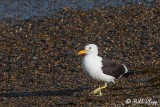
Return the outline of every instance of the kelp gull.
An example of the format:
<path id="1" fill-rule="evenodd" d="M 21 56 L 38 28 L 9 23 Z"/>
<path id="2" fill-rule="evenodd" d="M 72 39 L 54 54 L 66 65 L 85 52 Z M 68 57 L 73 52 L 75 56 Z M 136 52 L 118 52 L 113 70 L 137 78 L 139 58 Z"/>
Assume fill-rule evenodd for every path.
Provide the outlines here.
<path id="1" fill-rule="evenodd" d="M 98 49 L 97 45 L 93 44 L 88 44 L 90 45 L 85 46 L 85 50 L 82 50 L 77 54 L 81 55 L 85 54 L 85 55 L 82 62 L 83 71 L 84 71 L 86 75 L 93 79 L 98 81 L 102 81 L 105 82 L 105 85 L 94 90 L 92 93 L 95 94 L 99 92 L 99 95 L 102 95 L 101 90 L 102 89 L 106 88 L 107 87 L 107 83 L 113 82 L 114 83 L 116 82 L 113 80 L 117 79 L 125 74 L 127 74 L 129 72 L 126 66 L 122 64 L 118 64 L 114 62 L 109 59 L 100 57 L 99 55 L 98 57 Z"/>

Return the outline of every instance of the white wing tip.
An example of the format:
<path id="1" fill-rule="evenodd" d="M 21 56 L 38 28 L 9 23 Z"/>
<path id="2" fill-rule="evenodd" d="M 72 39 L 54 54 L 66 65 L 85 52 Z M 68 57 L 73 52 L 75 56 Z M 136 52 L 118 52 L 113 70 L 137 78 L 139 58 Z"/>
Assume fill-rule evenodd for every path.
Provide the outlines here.
<path id="1" fill-rule="evenodd" d="M 128 71 L 127 67 L 123 64 L 121 65 L 123 65 L 125 69 L 125 73 L 129 72 Z"/>

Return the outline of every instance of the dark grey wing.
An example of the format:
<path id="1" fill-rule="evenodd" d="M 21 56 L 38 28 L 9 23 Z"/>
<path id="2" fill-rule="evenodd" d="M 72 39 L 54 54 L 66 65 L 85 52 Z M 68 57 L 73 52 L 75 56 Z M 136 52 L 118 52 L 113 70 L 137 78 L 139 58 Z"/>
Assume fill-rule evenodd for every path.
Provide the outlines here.
<path id="1" fill-rule="evenodd" d="M 118 78 L 125 73 L 125 69 L 123 65 L 119 64 L 117 64 L 109 59 L 108 58 L 104 58 L 103 60 L 102 58 L 102 66 L 103 64 L 102 69 L 104 74 L 112 76 L 116 78 Z"/>

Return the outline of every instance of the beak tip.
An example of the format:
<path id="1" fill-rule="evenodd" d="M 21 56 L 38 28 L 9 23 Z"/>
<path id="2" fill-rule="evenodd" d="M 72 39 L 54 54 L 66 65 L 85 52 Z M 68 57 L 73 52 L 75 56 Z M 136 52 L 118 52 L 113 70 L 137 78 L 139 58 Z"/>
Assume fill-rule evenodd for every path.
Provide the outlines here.
<path id="1" fill-rule="evenodd" d="M 86 51 L 84 50 L 82 50 L 78 52 L 78 55 L 81 55 L 86 54 Z"/>

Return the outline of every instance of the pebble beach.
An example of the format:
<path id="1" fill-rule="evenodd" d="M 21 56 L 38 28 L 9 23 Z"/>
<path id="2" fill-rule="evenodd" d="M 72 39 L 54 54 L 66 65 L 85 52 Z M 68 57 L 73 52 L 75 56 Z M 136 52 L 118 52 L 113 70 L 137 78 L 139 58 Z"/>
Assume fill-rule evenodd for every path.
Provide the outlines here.
<path id="1" fill-rule="evenodd" d="M 69 107 L 82 106 L 93 107 L 99 106 L 116 107 L 123 106 L 134 107 L 135 105 L 160 106 L 160 29 L 160 5 L 158 2 L 155 6 L 149 7 L 142 4 L 130 4 L 123 6 L 104 8 L 91 9 L 87 11 L 81 10 L 74 10 L 67 7 L 64 8 L 51 17 L 29 19 L 12 22 L 9 20 L 1 20 L 0 23 L 0 100 L 0 107 L 22 107 L 20 106 L 28 107 L 49 107 L 56 106 Z M 91 43 L 97 44 L 99 48 L 99 55 L 113 60 L 118 63 L 124 62 L 129 69 L 137 71 L 138 73 L 128 78 L 122 78 L 116 81 L 116 84 L 110 85 L 103 91 L 104 95 L 103 97 L 91 95 L 90 92 L 100 85 L 105 84 L 90 79 L 83 73 L 81 65 L 82 59 L 83 57 L 78 55 L 79 50 L 83 49 L 85 45 L 90 44 Z M 137 103 L 133 102 L 134 99 L 138 99 L 140 98 L 144 99 L 149 98 L 158 103 Z M 131 100 L 131 102 L 126 102 L 127 98 Z M 158 76 L 158 79 L 152 80 Z"/>

